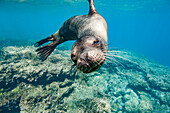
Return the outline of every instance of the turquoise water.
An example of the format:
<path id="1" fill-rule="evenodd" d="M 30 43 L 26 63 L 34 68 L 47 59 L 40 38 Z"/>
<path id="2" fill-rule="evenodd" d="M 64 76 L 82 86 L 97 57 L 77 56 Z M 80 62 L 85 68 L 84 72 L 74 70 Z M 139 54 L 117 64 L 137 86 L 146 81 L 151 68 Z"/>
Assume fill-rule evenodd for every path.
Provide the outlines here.
<path id="1" fill-rule="evenodd" d="M 170 40 L 170 0 L 95 0 L 95 5 L 97 10 L 106 20 L 108 24 L 108 40 L 110 53 L 107 55 L 112 59 L 106 59 L 106 60 L 99 70 L 88 74 L 84 74 L 78 70 L 76 66 L 72 67 L 73 63 L 70 57 L 71 51 L 71 47 L 75 41 L 70 41 L 58 46 L 48 58 L 43 63 L 40 59 L 33 44 L 39 40 L 51 35 L 58 30 L 64 21 L 73 16 L 87 14 L 89 9 L 87 0 L 0 0 L 0 86 L 0 113 L 86 113 L 170 113 L 170 54 L 170 48 L 169 44 Z"/>
<path id="2" fill-rule="evenodd" d="M 108 24 L 108 33 L 109 47 L 115 47 L 121 49 L 129 50 L 135 52 L 153 59 L 159 63 L 170 67 L 170 51 L 169 53 L 170 48 L 169 44 L 170 40 L 170 0 L 125 0 L 109 0 L 105 1 L 101 0 L 95 0 L 95 5 L 97 10 L 106 20 Z M 34 40 L 35 42 L 52 34 L 57 31 L 64 21 L 71 17 L 75 15 L 82 15 L 88 13 L 88 2 L 85 0 L 51 0 L 47 1 L 43 0 L 1 0 L 0 3 L 0 38 L 21 39 L 27 39 Z"/>

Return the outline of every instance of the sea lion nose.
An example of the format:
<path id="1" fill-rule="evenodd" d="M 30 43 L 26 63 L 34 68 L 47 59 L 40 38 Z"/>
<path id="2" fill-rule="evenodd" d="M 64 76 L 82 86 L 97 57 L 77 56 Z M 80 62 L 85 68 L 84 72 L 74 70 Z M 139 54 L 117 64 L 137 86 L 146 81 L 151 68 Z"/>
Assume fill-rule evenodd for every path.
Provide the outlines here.
<path id="1" fill-rule="evenodd" d="M 88 53 L 85 53 L 81 55 L 80 58 L 79 63 L 80 61 L 82 66 L 83 64 L 85 67 L 85 65 L 88 66 L 89 66 L 89 64 Z"/>
<path id="2" fill-rule="evenodd" d="M 84 53 L 84 54 L 80 56 L 80 60 L 82 61 L 86 61 L 87 63 L 88 57 L 88 53 Z"/>
<path id="3" fill-rule="evenodd" d="M 87 60 L 88 58 L 88 53 L 84 53 L 83 56 L 83 58 Z"/>

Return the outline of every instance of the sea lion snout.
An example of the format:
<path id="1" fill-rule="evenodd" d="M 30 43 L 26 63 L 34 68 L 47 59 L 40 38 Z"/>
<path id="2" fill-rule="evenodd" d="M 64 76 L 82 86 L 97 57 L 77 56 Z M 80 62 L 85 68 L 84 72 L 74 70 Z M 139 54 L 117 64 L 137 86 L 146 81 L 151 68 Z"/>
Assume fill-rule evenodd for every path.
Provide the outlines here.
<path id="1" fill-rule="evenodd" d="M 86 54 L 81 55 L 79 59 L 78 60 L 77 64 L 78 64 L 79 69 L 83 70 L 83 68 L 87 68 L 90 67 L 90 62 L 91 62 L 88 56 L 88 53 L 84 53 Z"/>
<path id="2" fill-rule="evenodd" d="M 99 50 L 95 49 L 94 50 L 84 51 L 86 52 L 82 53 L 77 61 L 78 68 L 85 73 L 89 73 L 94 71 L 98 69 L 103 63 L 105 59 L 103 52 Z"/>

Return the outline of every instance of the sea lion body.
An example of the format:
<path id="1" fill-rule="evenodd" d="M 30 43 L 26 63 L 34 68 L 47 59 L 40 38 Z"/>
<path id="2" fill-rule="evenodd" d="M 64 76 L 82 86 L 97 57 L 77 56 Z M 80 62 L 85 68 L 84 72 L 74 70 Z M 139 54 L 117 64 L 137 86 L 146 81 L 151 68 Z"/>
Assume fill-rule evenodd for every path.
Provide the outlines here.
<path id="1" fill-rule="evenodd" d="M 64 23 L 61 27 L 58 32 L 59 36 L 59 38 L 64 37 L 64 39 L 68 39 L 69 40 L 71 39 L 76 40 L 82 38 L 84 36 L 94 36 L 102 38 L 107 42 L 107 26 L 106 22 L 103 17 L 98 14 L 90 15 L 91 16 L 87 15 L 83 15 L 77 16 L 72 17 L 65 22 Z"/>
<path id="2" fill-rule="evenodd" d="M 58 45 L 66 41 L 71 40 L 77 40 L 73 46 L 72 49 L 71 58 L 82 72 L 87 73 L 89 73 L 98 69 L 103 63 L 105 59 L 105 55 L 107 52 L 108 47 L 107 42 L 107 24 L 104 18 L 97 13 L 93 4 L 93 0 L 89 0 L 90 8 L 89 14 L 87 15 L 74 16 L 65 21 L 64 23 L 56 33 L 46 38 L 41 40 L 34 45 L 39 46 L 49 41 L 53 41 L 51 43 L 45 46 L 41 47 L 36 50 L 40 55 L 42 58 L 42 60 L 45 60 L 51 53 L 55 48 Z"/>

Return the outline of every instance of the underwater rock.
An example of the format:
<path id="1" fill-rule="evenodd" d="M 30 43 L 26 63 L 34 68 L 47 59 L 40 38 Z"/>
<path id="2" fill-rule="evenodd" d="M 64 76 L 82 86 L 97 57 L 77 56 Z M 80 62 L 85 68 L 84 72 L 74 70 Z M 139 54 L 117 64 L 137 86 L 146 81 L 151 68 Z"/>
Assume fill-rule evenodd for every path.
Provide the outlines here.
<path id="1" fill-rule="evenodd" d="M 79 112 L 84 113 L 86 112 L 91 113 L 111 113 L 111 112 L 115 113 L 122 112 L 126 113 L 151 112 L 167 113 L 170 112 L 170 70 L 169 68 L 156 63 L 147 58 L 143 57 L 127 51 L 125 52 L 114 53 L 119 56 L 124 57 L 119 59 L 124 66 L 120 64 L 115 65 L 114 63 L 107 62 L 96 72 L 89 74 L 83 74 L 79 71 L 75 70 L 71 71 L 71 67 L 73 64 L 70 58 L 70 50 L 62 50 L 62 46 L 54 51 L 46 61 L 41 62 L 38 57 L 33 46 L 8 46 L 6 47 L 2 47 L 0 57 L 0 112 L 19 112 L 23 113 L 28 112 L 50 112 L 66 113 L 64 112 L 73 113 Z M 75 71 L 79 74 L 74 75 Z"/>

